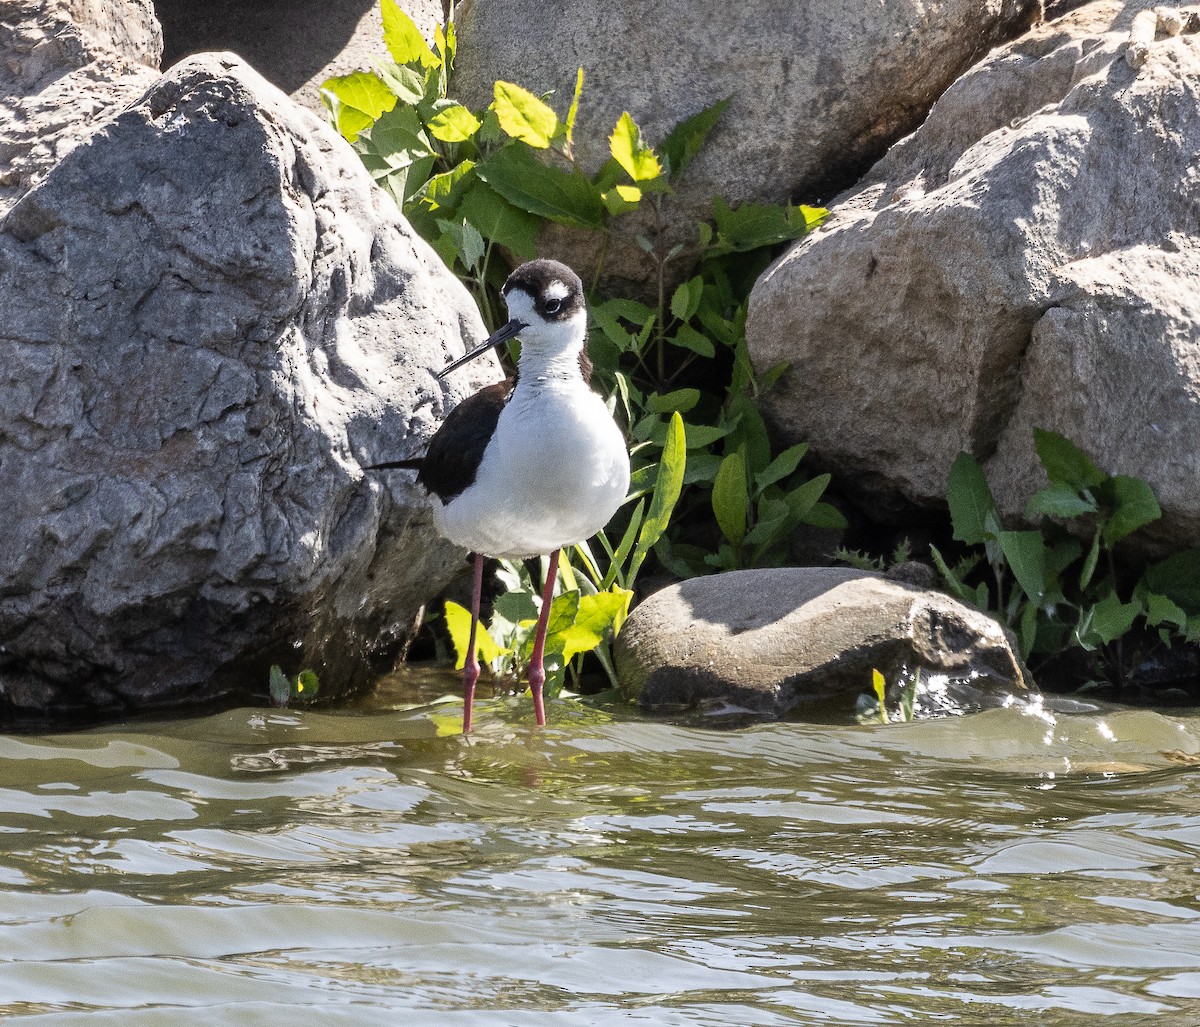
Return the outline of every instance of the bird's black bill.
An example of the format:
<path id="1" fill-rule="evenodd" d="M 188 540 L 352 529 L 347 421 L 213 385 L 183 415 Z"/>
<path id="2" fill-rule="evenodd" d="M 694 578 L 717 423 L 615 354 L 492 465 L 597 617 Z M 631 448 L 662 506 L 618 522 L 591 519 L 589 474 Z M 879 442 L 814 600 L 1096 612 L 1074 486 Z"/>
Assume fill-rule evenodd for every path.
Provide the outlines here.
<path id="1" fill-rule="evenodd" d="M 513 319 L 494 333 L 483 343 L 449 364 L 434 376 L 440 380 L 453 371 L 486 352 L 516 336 L 529 325 L 517 319 Z"/>

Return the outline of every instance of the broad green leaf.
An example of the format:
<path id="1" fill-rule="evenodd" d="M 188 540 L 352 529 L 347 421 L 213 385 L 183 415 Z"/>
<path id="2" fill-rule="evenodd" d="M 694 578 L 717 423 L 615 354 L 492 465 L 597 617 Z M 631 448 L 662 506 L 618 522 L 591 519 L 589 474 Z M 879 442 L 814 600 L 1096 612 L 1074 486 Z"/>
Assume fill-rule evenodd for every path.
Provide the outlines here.
<path id="1" fill-rule="evenodd" d="M 605 214 L 600 195 L 592 184 L 578 171 L 564 172 L 540 163 L 526 146 L 507 145 L 476 166 L 476 174 L 516 207 L 559 223 L 598 230 L 603 227 Z"/>
<path id="2" fill-rule="evenodd" d="M 1022 611 L 1018 625 L 1018 637 L 1022 659 L 1028 659 L 1036 645 L 1038 629 L 1038 605 L 1033 602 L 1027 602 Z"/>
<path id="3" fill-rule="evenodd" d="M 659 148 L 667 163 L 669 177 L 673 181 L 679 177 L 700 150 L 712 129 L 719 120 L 732 98 L 728 96 L 697 114 L 678 123 L 663 140 Z"/>
<path id="4" fill-rule="evenodd" d="M 1113 512 L 1103 528 L 1104 540 L 1110 546 L 1162 516 L 1162 511 L 1149 485 L 1141 479 L 1127 476 L 1114 476 L 1106 481 L 1097 491 L 1102 502 L 1111 503 Z"/>
<path id="5" fill-rule="evenodd" d="M 714 343 L 710 338 L 687 324 L 681 324 L 672 335 L 667 336 L 667 341 L 672 344 L 696 353 L 701 356 L 711 358 L 715 356 L 716 350 Z"/>
<path id="6" fill-rule="evenodd" d="M 293 691 L 296 696 L 310 702 L 317 694 L 319 690 L 319 677 L 311 668 L 301 671 L 296 677 Z"/>
<path id="7" fill-rule="evenodd" d="M 463 194 L 459 209 L 462 215 L 488 239 L 511 250 L 520 259 L 530 259 L 536 255 L 536 239 L 541 225 L 536 217 L 514 206 L 481 181 L 476 183 Z"/>
<path id="8" fill-rule="evenodd" d="M 658 475 L 653 495 L 632 556 L 629 571 L 626 576 L 626 585 L 631 585 L 646 555 L 664 533 L 681 491 L 686 460 L 687 435 L 682 418 L 677 411 L 672 416 L 662 448 Z"/>
<path id="9" fill-rule="evenodd" d="M 576 119 L 584 81 L 584 70 L 581 65 L 577 70 L 577 76 L 572 101 L 569 107 L 565 123 L 565 132 L 566 144 L 568 155 L 573 150 L 574 136 L 574 127 Z"/>
<path id="10" fill-rule="evenodd" d="M 828 486 L 832 476 L 826 473 L 817 476 L 787 493 L 785 498 L 795 518 L 808 521 L 811 513 Z"/>
<path id="11" fill-rule="evenodd" d="M 1144 598 L 1147 622 L 1152 627 L 1167 623 L 1172 624 L 1182 632 L 1186 632 L 1188 625 L 1188 615 L 1183 609 L 1168 597 L 1155 592 L 1146 592 Z"/>
<path id="12" fill-rule="evenodd" d="M 394 0 L 381 0 L 381 8 L 385 46 L 397 64 L 404 65 L 418 63 L 427 68 L 439 67 L 441 62 L 425 41 L 416 25 Z"/>
<path id="13" fill-rule="evenodd" d="M 1200 615 L 1200 547 L 1194 547 L 1175 554 L 1147 567 L 1144 573 L 1143 580 L 1150 591 L 1166 596 L 1187 612 L 1189 618 Z"/>
<path id="14" fill-rule="evenodd" d="M 768 431 L 757 406 L 749 395 L 743 393 L 732 397 L 728 403 L 727 418 L 731 426 L 725 446 L 726 453 L 735 448 L 744 448 L 749 471 L 752 475 L 765 468 L 771 462 L 771 445 Z"/>
<path id="15" fill-rule="evenodd" d="M 429 132 L 436 138 L 445 142 L 458 143 L 470 139 L 481 126 L 481 122 L 463 105 L 455 103 L 439 108 L 426 123 Z"/>
<path id="16" fill-rule="evenodd" d="M 475 269 L 484 255 L 486 245 L 480 232 L 469 221 L 465 220 L 462 223 L 462 249 L 461 258 L 463 266 L 470 270 Z"/>
<path id="17" fill-rule="evenodd" d="M 1079 494 L 1073 487 L 1062 482 L 1056 482 L 1034 494 L 1029 501 L 1026 508 L 1027 516 L 1034 517 L 1041 515 L 1064 520 L 1097 512 L 1098 508 L 1096 502 L 1088 495 Z"/>
<path id="18" fill-rule="evenodd" d="M 640 130 L 629 113 L 625 111 L 618 120 L 609 139 L 611 155 L 635 183 L 646 184 L 653 182 L 661 176 L 662 169 L 655 151 L 644 142 Z"/>
<path id="19" fill-rule="evenodd" d="M 963 451 L 955 460 L 949 472 L 947 484 L 947 497 L 953 528 L 953 538 L 968 545 L 979 545 L 994 537 L 988 526 L 988 515 L 997 516 L 994 499 L 982 470 L 975 458 Z"/>
<path id="20" fill-rule="evenodd" d="M 745 535 L 744 542 L 764 550 L 776 541 L 795 521 L 791 508 L 785 500 L 767 497 L 761 500 L 757 507 L 755 524 Z"/>
<path id="21" fill-rule="evenodd" d="M 755 484 L 761 489 L 789 477 L 796 469 L 808 450 L 808 444 L 802 443 L 792 446 L 782 452 L 765 468 L 755 475 Z"/>
<path id="22" fill-rule="evenodd" d="M 1106 475 L 1096 467 L 1089 457 L 1073 443 L 1059 434 L 1036 427 L 1033 431 L 1036 452 L 1052 483 L 1063 483 L 1080 492 L 1098 485 L 1105 480 Z"/>
<path id="23" fill-rule="evenodd" d="M 795 217 L 788 208 L 776 205 L 746 203 L 733 210 L 719 197 L 714 200 L 713 215 L 717 230 L 713 247 L 717 253 L 743 252 L 801 237 L 807 230 L 805 217 Z"/>
<path id="24" fill-rule="evenodd" d="M 662 394 L 655 394 L 648 397 L 647 406 L 652 412 L 660 414 L 675 411 L 686 413 L 695 407 L 701 397 L 700 389 L 690 388 L 685 388 Z"/>
<path id="25" fill-rule="evenodd" d="M 1126 633 L 1132 626 L 1135 619 L 1143 610 L 1137 602 L 1122 603 L 1114 591 L 1109 593 L 1093 607 L 1090 623 L 1091 632 L 1095 634 L 1103 644 L 1109 644 Z"/>
<path id="26" fill-rule="evenodd" d="M 511 137 L 539 149 L 547 149 L 561 131 L 557 115 L 545 102 L 521 86 L 509 82 L 497 81 L 494 86 L 494 100 L 492 107 L 498 117 L 501 128 Z"/>
<path id="27" fill-rule="evenodd" d="M 475 163 L 465 159 L 449 171 L 434 176 L 428 180 L 423 188 L 418 191 L 417 198 L 424 202 L 430 211 L 437 211 L 444 207 L 452 209 L 460 203 L 467 188 L 477 181 L 471 173 Z"/>
<path id="28" fill-rule="evenodd" d="M 376 72 L 379 76 L 401 101 L 413 106 L 417 105 L 424 99 L 425 83 L 422 73 L 412 68 L 392 62 L 376 62 Z"/>
<path id="29" fill-rule="evenodd" d="M 445 617 L 447 628 L 456 652 L 456 669 L 464 669 L 469 646 L 471 614 L 469 610 L 447 599 L 445 603 Z M 507 654 L 510 650 L 500 646 L 494 641 L 483 624 L 477 624 L 475 647 L 478 659 L 483 663 L 489 664 L 499 656 Z"/>
<path id="30" fill-rule="evenodd" d="M 802 519 L 805 523 L 815 527 L 832 530 L 844 530 L 848 528 L 848 522 L 844 515 L 834 506 L 825 502 L 817 502 Z"/>
<path id="31" fill-rule="evenodd" d="M 417 114 L 411 107 L 397 107 L 379 116 L 369 131 L 369 147 L 395 169 L 405 168 L 424 158 L 430 157 L 432 153 L 429 141 L 424 134 Z"/>
<path id="32" fill-rule="evenodd" d="M 1007 562 L 1022 589 L 1030 600 L 1036 604 L 1041 601 L 1046 591 L 1046 553 L 1045 540 L 1039 531 L 1001 531 L 998 535 L 998 540 Z"/>
<path id="33" fill-rule="evenodd" d="M 739 450 L 727 455 L 722 462 L 714 481 L 711 499 L 713 511 L 718 525 L 725 537 L 734 545 L 741 544 L 746 532 L 747 510 L 749 502 L 746 482 L 745 459 Z"/>
<path id="34" fill-rule="evenodd" d="M 684 484 L 692 484 L 698 481 L 710 482 L 714 479 L 722 461 L 721 456 L 703 451 L 695 450 L 688 453 Z"/>
<path id="35" fill-rule="evenodd" d="M 617 184 L 600 194 L 604 204 L 609 214 L 615 217 L 636 209 L 642 197 L 642 191 L 636 186 Z"/>
<path id="36" fill-rule="evenodd" d="M 348 75 L 327 79 L 321 86 L 322 93 L 332 112 L 337 130 L 348 142 L 355 142 L 361 132 L 368 128 L 385 112 L 393 109 L 398 98 L 379 77 L 369 72 L 356 71 Z"/>
<path id="37" fill-rule="evenodd" d="M 671 313 L 681 321 L 687 322 L 698 310 L 704 291 L 704 282 L 700 276 L 696 276 L 678 286 L 672 296 L 670 305 Z"/>

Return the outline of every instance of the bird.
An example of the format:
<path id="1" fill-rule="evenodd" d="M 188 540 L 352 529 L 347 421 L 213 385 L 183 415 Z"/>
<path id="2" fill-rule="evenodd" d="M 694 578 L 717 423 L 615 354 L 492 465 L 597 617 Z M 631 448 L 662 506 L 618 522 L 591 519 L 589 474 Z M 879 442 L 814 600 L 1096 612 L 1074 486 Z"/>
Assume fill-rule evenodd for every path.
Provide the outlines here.
<path id="1" fill-rule="evenodd" d="M 514 338 L 522 343 L 515 376 L 477 391 L 452 409 L 431 439 L 423 458 L 371 465 L 375 468 L 415 467 L 418 481 L 430 495 L 434 524 L 441 535 L 474 555 L 471 624 L 463 677 L 464 706 L 463 734 L 471 731 L 473 702 L 479 670 L 475 646 L 485 558 L 522 559 L 550 555 L 528 672 L 537 725 L 544 726 L 544 649 L 560 549 L 588 540 L 605 526 L 627 498 L 631 466 L 625 436 L 591 382 L 592 365 L 586 351 L 587 311 L 581 279 L 564 263 L 544 258 L 524 263 L 512 271 L 501 290 L 510 319 L 484 341 L 434 375 L 439 381 L 477 357 Z"/>

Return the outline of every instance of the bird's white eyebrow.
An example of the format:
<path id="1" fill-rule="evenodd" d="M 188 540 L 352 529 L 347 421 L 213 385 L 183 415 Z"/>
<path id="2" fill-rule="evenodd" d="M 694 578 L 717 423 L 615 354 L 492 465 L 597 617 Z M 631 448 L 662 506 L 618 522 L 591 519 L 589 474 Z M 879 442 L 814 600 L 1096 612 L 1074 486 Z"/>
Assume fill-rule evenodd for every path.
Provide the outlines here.
<path id="1" fill-rule="evenodd" d="M 558 280 L 554 280 L 548 284 L 544 291 L 544 297 L 547 299 L 553 299 L 564 300 L 568 295 L 570 290 L 566 284 Z"/>

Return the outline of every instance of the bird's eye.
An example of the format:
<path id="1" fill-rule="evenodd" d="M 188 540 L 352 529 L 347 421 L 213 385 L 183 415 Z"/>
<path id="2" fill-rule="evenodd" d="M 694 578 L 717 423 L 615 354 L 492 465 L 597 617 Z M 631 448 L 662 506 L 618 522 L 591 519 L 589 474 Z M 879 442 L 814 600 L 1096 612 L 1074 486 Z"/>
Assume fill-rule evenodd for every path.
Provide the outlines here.
<path id="1" fill-rule="evenodd" d="M 562 306 L 562 300 L 558 298 L 550 298 L 545 301 L 544 307 L 547 313 L 551 314 L 555 314 L 559 312 Z"/>

